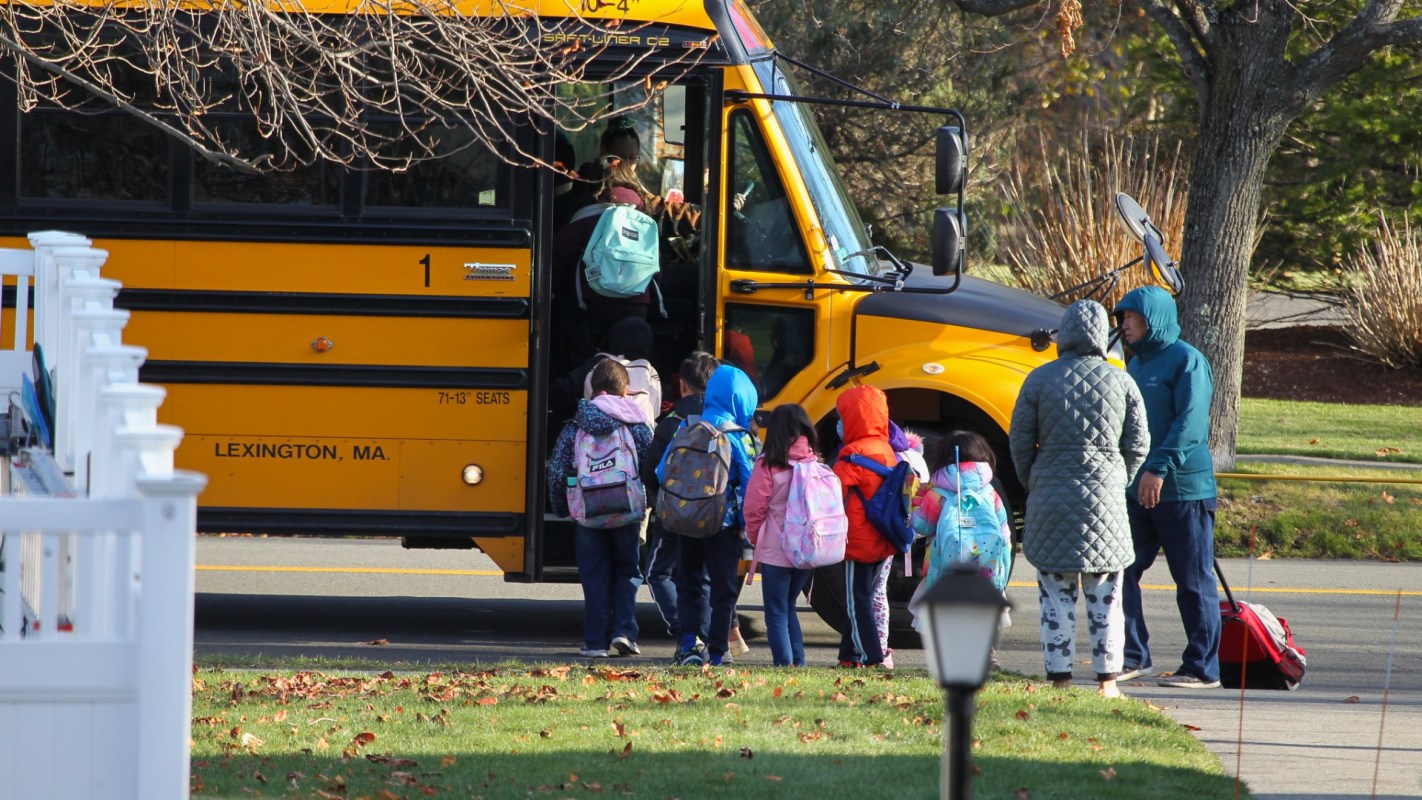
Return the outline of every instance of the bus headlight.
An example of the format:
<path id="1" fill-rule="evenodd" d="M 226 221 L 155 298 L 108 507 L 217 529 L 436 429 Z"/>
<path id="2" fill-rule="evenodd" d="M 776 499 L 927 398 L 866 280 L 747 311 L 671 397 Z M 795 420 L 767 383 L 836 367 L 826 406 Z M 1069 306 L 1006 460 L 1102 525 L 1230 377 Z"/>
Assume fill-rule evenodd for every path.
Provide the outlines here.
<path id="1" fill-rule="evenodd" d="M 476 464 L 468 464 L 463 469 L 461 475 L 463 482 L 467 485 L 472 486 L 480 484 L 484 478 L 484 472 L 482 467 Z"/>

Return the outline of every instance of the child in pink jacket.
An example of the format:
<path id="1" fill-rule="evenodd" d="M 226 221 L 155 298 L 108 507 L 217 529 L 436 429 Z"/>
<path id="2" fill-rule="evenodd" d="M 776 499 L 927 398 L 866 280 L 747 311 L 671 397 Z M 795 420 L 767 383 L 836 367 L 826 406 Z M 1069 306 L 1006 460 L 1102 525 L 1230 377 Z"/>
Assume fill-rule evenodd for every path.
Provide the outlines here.
<path id="1" fill-rule="evenodd" d="M 809 581 L 812 570 L 794 568 L 786 556 L 781 536 L 789 494 L 793 463 L 817 461 L 817 434 L 805 410 L 797 404 L 783 404 L 773 411 L 768 422 L 764 450 L 752 469 L 743 510 L 747 537 L 754 547 L 762 580 L 762 590 L 768 641 L 775 666 L 804 666 L 804 646 L 796 607 L 797 599 Z"/>

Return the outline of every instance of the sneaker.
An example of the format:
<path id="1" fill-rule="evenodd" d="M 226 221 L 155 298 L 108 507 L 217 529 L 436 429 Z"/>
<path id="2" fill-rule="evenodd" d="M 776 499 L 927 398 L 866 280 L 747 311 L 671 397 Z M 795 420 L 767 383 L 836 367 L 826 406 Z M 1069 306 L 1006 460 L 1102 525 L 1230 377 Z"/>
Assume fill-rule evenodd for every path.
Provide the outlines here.
<path id="1" fill-rule="evenodd" d="M 678 651 L 672 660 L 673 666 L 701 666 L 705 664 L 707 660 L 707 653 L 703 645 L 698 642 L 696 646 Z"/>
<path id="2" fill-rule="evenodd" d="M 626 637 L 617 637 L 612 640 L 610 650 L 621 656 L 640 655 L 641 653 L 640 649 L 636 643 L 631 641 Z"/>
<path id="3" fill-rule="evenodd" d="M 1122 670 L 1115 679 L 1119 682 L 1127 681 L 1139 678 L 1147 677 L 1155 674 L 1155 668 L 1151 665 L 1125 665 Z"/>
<path id="4" fill-rule="evenodd" d="M 879 664 L 884 668 L 890 670 L 894 670 L 894 665 L 893 650 L 891 649 L 885 652 L 883 661 Z"/>
<path id="5" fill-rule="evenodd" d="M 1163 687 L 1193 689 L 1207 689 L 1218 688 L 1222 685 L 1219 680 L 1207 681 L 1190 673 L 1178 672 L 1162 678 L 1158 681 L 1158 685 Z"/>
<path id="6" fill-rule="evenodd" d="M 579 650 L 579 655 L 583 657 L 594 658 L 608 658 L 609 654 L 608 650 L 585 647 Z"/>
<path id="7" fill-rule="evenodd" d="M 726 653 L 721 655 L 709 655 L 709 664 L 712 666 L 730 666 L 734 665 L 734 660 L 730 653 Z"/>

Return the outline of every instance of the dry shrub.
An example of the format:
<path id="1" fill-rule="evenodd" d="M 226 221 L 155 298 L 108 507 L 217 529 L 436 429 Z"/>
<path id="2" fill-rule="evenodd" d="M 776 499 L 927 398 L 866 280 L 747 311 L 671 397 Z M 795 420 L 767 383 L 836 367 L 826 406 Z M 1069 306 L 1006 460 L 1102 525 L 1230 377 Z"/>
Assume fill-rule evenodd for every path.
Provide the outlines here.
<path id="1" fill-rule="evenodd" d="M 1422 232 L 1413 230 L 1405 215 L 1400 223 L 1390 221 L 1381 214 L 1376 240 L 1360 249 L 1352 268 L 1354 273 L 1344 293 L 1348 322 L 1346 329 L 1355 349 L 1390 367 L 1422 366 Z"/>
<path id="2" fill-rule="evenodd" d="M 1158 135 L 1132 136 L 1107 131 L 1094 146 L 1089 133 L 1082 133 L 1079 146 L 1055 153 L 1044 137 L 1038 145 L 1040 160 L 1019 159 L 1004 176 L 1004 189 L 1010 208 L 999 234 L 999 252 L 1025 289 L 1068 302 L 1088 295 L 1088 289 L 1073 288 L 1141 256 L 1142 246 L 1121 227 L 1114 206 L 1115 193 L 1122 190 L 1137 200 L 1163 234 L 1166 251 L 1176 258 L 1184 223 L 1188 188 L 1180 142 L 1169 143 Z M 1142 267 L 1123 270 L 1115 287 L 1104 297 L 1096 297 L 1109 307 L 1129 290 L 1155 281 Z"/>

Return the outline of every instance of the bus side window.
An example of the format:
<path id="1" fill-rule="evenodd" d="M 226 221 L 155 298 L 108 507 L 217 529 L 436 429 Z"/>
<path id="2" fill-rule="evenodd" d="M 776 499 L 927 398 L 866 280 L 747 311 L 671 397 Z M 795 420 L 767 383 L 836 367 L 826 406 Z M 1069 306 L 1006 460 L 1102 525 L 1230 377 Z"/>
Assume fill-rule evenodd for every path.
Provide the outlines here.
<path id="1" fill-rule="evenodd" d="M 733 303 L 726 303 L 726 321 L 722 345 L 723 361 L 738 367 L 748 374 L 758 388 L 762 405 L 773 398 L 803 369 L 813 361 L 815 337 L 815 309 Z"/>
<path id="2" fill-rule="evenodd" d="M 768 150 L 751 113 L 745 110 L 736 110 L 731 115 L 731 144 L 725 212 L 728 223 L 728 264 L 731 268 L 808 275 L 812 271 L 786 195 Z"/>

